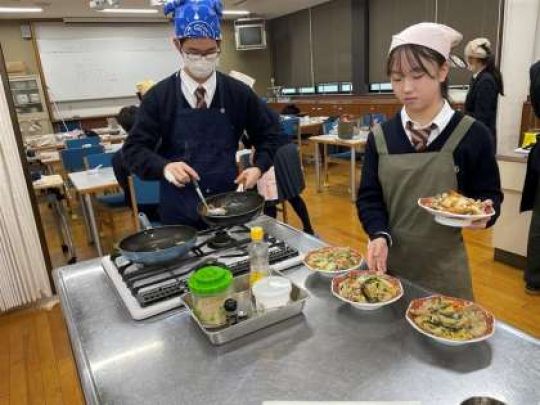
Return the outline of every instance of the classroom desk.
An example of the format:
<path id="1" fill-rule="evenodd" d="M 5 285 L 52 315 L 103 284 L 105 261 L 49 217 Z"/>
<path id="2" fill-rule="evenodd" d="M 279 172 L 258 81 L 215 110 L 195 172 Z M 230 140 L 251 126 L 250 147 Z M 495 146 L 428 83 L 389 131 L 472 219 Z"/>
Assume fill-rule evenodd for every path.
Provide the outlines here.
<path id="1" fill-rule="evenodd" d="M 302 169 L 303 169 L 303 159 L 302 157 L 305 153 L 302 152 L 302 138 L 307 135 L 312 136 L 319 135 L 323 133 L 323 122 L 329 117 L 301 117 L 300 120 L 298 135 L 298 143 Z M 310 160 L 315 157 L 309 156 Z"/>
<path id="2" fill-rule="evenodd" d="M 83 209 L 83 213 L 88 223 L 91 237 L 95 244 L 97 252 L 99 256 L 103 255 L 101 244 L 92 201 L 92 194 L 103 191 L 117 189 L 118 183 L 114 174 L 112 167 L 105 167 L 96 171 L 92 170 L 70 173 L 69 172 L 68 176 L 77 192 L 82 197 Z"/>
<path id="3" fill-rule="evenodd" d="M 35 157 L 31 158 L 27 158 L 28 162 L 33 162 L 38 161 L 42 164 L 47 167 L 47 172 L 50 174 L 56 174 L 60 173 L 62 169 L 62 163 L 60 157 L 60 152 L 55 150 L 43 150 L 37 152 Z M 122 147 L 123 143 L 102 143 L 104 152 L 107 153 L 114 153 L 118 151 Z"/>
<path id="4" fill-rule="evenodd" d="M 356 203 L 356 155 L 357 149 L 365 147 L 367 134 L 365 133 L 354 139 L 348 140 L 344 140 L 337 137 L 337 135 L 322 135 L 311 137 L 308 140 L 314 144 L 315 154 L 316 184 L 317 192 L 322 192 L 321 177 L 321 158 L 319 145 L 323 145 L 324 171 L 324 176 L 327 177 L 328 170 L 327 165 L 328 161 L 327 150 L 328 145 L 342 146 L 350 148 L 351 152 L 350 165 L 350 185 L 351 201 Z"/>
<path id="5" fill-rule="evenodd" d="M 33 160 L 34 161 L 38 161 L 47 168 L 47 173 L 51 175 L 54 174 L 58 174 L 62 168 L 59 151 L 55 150 L 43 150 L 37 152 L 34 158 L 28 158 L 29 161 Z"/>
<path id="6" fill-rule="evenodd" d="M 58 197 L 63 191 L 65 194 L 65 187 L 63 179 L 60 175 L 49 175 L 47 176 L 42 176 L 40 179 L 33 182 L 33 186 L 34 190 L 39 191 L 46 190 L 47 194 L 47 200 L 52 206 L 54 210 L 57 227 L 60 236 L 63 242 L 62 245 L 62 250 L 70 255 L 69 264 L 76 262 L 76 253 L 70 228 L 64 206 Z"/>
<path id="7" fill-rule="evenodd" d="M 65 148 L 65 139 L 58 140 L 57 138 L 61 134 L 51 134 L 47 136 L 43 136 L 39 139 L 24 140 L 27 147 L 38 152 L 39 151 L 56 151 L 61 150 Z M 127 134 L 123 133 L 113 135 L 104 133 L 99 135 L 100 139 L 100 144 L 104 145 L 117 144 L 123 144 L 123 143 L 127 137 Z M 66 138 L 69 139 L 79 139 L 77 138 Z"/>

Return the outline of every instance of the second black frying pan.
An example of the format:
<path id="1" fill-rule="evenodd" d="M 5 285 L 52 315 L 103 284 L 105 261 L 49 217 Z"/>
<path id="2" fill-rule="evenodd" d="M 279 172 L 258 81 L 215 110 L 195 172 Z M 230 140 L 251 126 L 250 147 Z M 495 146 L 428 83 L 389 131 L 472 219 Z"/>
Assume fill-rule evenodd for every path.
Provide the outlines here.
<path id="1" fill-rule="evenodd" d="M 207 197 L 206 200 L 209 206 L 217 208 L 223 208 L 225 211 L 225 215 L 208 215 L 207 211 L 203 204 L 199 202 L 198 209 L 198 213 L 205 222 L 211 226 L 231 226 L 244 224 L 262 213 L 264 205 L 264 198 L 254 191 L 242 192 L 235 191 Z"/>

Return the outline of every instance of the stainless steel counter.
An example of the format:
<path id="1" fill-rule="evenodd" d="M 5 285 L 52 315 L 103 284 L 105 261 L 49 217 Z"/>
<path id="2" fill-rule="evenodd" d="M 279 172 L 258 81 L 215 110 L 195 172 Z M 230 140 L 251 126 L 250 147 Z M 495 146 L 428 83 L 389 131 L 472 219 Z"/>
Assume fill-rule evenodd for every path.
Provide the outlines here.
<path id="1" fill-rule="evenodd" d="M 287 271 L 286 275 L 309 290 L 312 296 L 301 315 L 220 347 L 211 346 L 187 313 L 176 310 L 144 321 L 132 321 L 97 259 L 57 269 L 54 275 L 86 399 L 89 404 L 180 404 L 259 405 L 266 400 L 418 400 L 425 404 L 456 405 L 470 396 L 489 395 L 513 405 L 531 405 L 540 403 L 540 342 L 502 323 L 498 323 L 496 333 L 489 341 L 466 347 L 447 347 L 434 343 L 411 328 L 404 318 L 407 302 L 426 293 L 404 281 L 406 296 L 396 304 L 374 312 L 361 312 L 331 297 L 329 282 L 301 267 Z M 318 247 L 321 242 L 266 218 L 258 221 L 275 234 L 303 251 Z"/>

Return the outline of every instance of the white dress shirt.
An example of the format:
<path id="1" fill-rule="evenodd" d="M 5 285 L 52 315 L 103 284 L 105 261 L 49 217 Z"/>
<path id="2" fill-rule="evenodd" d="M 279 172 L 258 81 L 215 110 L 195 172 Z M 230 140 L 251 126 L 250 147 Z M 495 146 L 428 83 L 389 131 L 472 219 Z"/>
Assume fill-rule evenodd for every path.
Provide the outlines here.
<path id="1" fill-rule="evenodd" d="M 183 70 L 185 69 L 180 69 L 181 88 L 182 92 L 188 103 L 192 108 L 196 108 L 197 100 L 195 94 L 196 89 L 201 86 L 206 90 L 205 99 L 207 107 L 210 108 L 213 98 L 215 94 L 217 82 L 216 71 L 211 75 L 206 82 L 201 84 L 196 81 Z"/>
<path id="2" fill-rule="evenodd" d="M 421 129 L 426 128 L 434 124 L 436 125 L 436 128 L 432 130 L 428 138 L 428 145 L 432 143 L 443 131 L 446 127 L 452 118 L 455 112 L 450 105 L 447 100 L 444 100 L 443 106 L 439 112 L 432 121 L 426 125 L 422 126 L 412 120 L 407 113 L 404 106 L 401 110 L 401 119 L 403 127 L 413 147 L 412 136 L 410 132 L 407 128 L 407 122 L 409 121 L 413 122 L 413 127 L 416 129 Z"/>

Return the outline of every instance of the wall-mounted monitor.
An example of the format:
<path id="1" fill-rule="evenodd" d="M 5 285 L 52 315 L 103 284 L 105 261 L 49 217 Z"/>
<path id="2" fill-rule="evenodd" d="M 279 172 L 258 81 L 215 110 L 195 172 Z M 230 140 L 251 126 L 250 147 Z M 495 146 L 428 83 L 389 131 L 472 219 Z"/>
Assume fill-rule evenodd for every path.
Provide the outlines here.
<path id="1" fill-rule="evenodd" d="M 239 50 L 245 50 L 266 49 L 266 42 L 265 19 L 239 19 L 234 22 L 236 49 Z"/>

